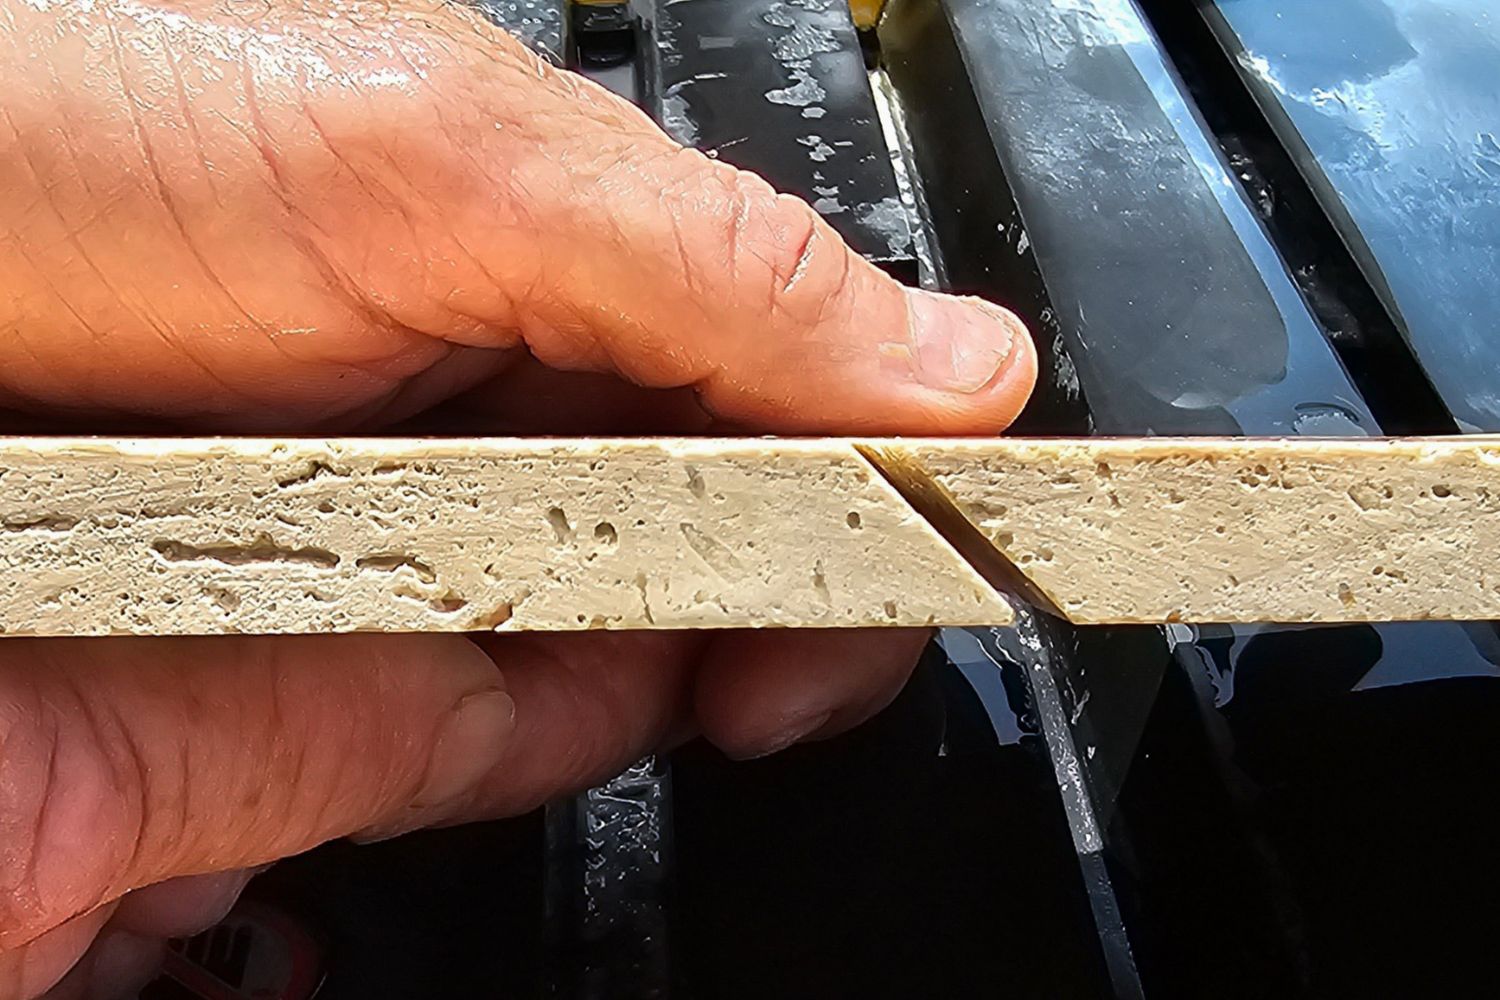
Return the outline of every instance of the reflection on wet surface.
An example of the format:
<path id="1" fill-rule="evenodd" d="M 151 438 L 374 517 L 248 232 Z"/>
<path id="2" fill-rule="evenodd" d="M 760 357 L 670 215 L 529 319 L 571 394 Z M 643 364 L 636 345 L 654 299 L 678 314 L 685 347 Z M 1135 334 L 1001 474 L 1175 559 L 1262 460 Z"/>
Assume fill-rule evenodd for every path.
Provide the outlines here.
<path id="1" fill-rule="evenodd" d="M 1168 635 L 1182 656 L 1180 643 L 1197 650 L 1197 656 L 1215 692 L 1214 707 L 1226 708 L 1235 697 L 1235 677 L 1241 660 L 1260 662 L 1265 647 L 1296 642 L 1297 633 L 1315 632 L 1335 637 L 1367 653 L 1354 661 L 1364 664 L 1364 671 L 1352 684 L 1349 690 L 1366 690 L 1455 677 L 1500 678 L 1500 626 L 1491 622 L 1469 623 L 1394 623 L 1314 629 L 1296 626 L 1168 626 Z"/>
<path id="2" fill-rule="evenodd" d="M 1488 903 L 1500 874 L 1487 834 L 1496 819 L 1492 796 L 1483 791 L 1500 760 L 1500 749 L 1489 735 L 1500 703 L 1495 629 L 1483 626 L 1390 625 L 1373 628 L 1250 629 L 1197 634 L 1197 645 L 1181 645 L 1121 796 L 1121 813 L 1113 833 L 1119 879 L 1141 903 L 1134 938 L 1146 977 L 1171 993 L 1210 989 L 1221 995 L 1379 995 L 1432 995 L 1438 983 L 1474 985 L 1487 967 L 1484 948 L 1495 929 Z M 1210 961 L 1194 949 L 1205 927 L 1215 928 Z"/>
<path id="3" fill-rule="evenodd" d="M 955 286 L 982 291 L 1020 309 L 1047 344 L 1053 331 L 1064 354 L 1050 360 L 1057 394 L 1067 396 L 1071 379 L 1088 412 L 1083 424 L 1105 433 L 1307 433 L 1311 425 L 1321 433 L 1372 433 L 1376 426 L 1298 292 L 1140 15 L 1126 0 L 1097 4 L 952 1 L 944 4 L 904 4 L 890 8 L 880 34 L 893 81 L 902 94 L 938 237 Z M 1051 417 L 1026 427 L 1043 434 L 1064 429 Z M 973 94 L 972 102 L 952 98 L 958 88 Z"/>
<path id="4" fill-rule="evenodd" d="M 1500 430 L 1500 344 L 1494 336 L 1493 320 L 1500 292 L 1500 114 L 1500 10 L 1489 0 L 1329 0 L 1311 5 L 1291 0 L 1216 0 L 1213 21 L 1257 95 L 1324 199 L 1463 429 L 1474 432 Z"/>

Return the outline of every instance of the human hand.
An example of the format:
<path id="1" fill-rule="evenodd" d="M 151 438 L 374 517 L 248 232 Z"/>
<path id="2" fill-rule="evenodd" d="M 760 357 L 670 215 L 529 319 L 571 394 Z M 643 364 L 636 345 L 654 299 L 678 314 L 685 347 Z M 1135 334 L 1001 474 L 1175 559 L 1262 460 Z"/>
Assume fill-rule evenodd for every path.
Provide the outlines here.
<path id="1" fill-rule="evenodd" d="M 505 35 L 457 7 L 314 0 L 289 10 L 211 3 L 0 1 L 0 404 L 14 429 L 67 426 L 266 433 L 420 428 L 448 433 L 996 433 L 1017 414 L 1033 383 L 1036 359 L 1024 329 L 998 307 L 905 289 L 851 253 L 816 213 L 751 176 L 670 143 L 640 112 L 580 79 L 545 67 Z M 49 640 L 0 640 L 0 1000 L 52 996 L 118 996 L 147 974 L 164 938 L 211 924 L 231 903 L 253 868 L 342 835 L 383 836 L 420 826 L 511 814 L 607 778 L 641 755 L 701 734 L 737 757 L 841 732 L 879 710 L 900 688 L 926 635 L 914 632 L 766 633 Z"/>

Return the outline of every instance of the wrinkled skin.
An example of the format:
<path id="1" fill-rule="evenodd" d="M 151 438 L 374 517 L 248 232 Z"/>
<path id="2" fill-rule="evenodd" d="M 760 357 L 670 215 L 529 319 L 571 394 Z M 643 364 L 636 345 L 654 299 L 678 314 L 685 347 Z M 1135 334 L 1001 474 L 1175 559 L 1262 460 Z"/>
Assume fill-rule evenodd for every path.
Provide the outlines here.
<path id="1" fill-rule="evenodd" d="M 996 433 L 1014 418 L 1032 387 L 1036 361 L 1025 331 L 999 307 L 904 289 L 858 258 L 803 202 L 775 194 L 763 181 L 673 144 L 636 110 L 579 78 L 544 67 L 505 35 L 457 7 L 414 4 L 0 0 L 0 426 L 16 429 L 314 432 L 378 429 L 447 433 Z M 410 828 L 518 813 L 607 777 L 643 754 L 701 734 L 737 757 L 847 730 L 887 704 L 905 680 L 925 634 L 887 631 L 533 636 L 350 636 L 184 640 L 6 640 L 0 643 L 0 999 L 123 995 L 151 970 L 163 939 L 211 924 L 230 906 L 252 869 L 334 837 L 386 837 Z"/>

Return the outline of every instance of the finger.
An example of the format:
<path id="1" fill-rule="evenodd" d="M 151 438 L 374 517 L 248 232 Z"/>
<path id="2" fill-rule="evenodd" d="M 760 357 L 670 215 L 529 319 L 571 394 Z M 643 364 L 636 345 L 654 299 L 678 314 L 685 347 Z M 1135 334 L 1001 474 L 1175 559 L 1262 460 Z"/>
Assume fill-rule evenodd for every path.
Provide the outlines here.
<path id="1" fill-rule="evenodd" d="M 733 758 L 761 757 L 803 740 L 833 736 L 863 722 L 888 705 L 906 683 L 930 634 L 924 630 L 735 631 L 714 636 L 697 679 L 694 705 L 705 737 Z"/>
<path id="2" fill-rule="evenodd" d="M 228 914 L 251 879 L 258 873 L 258 869 L 242 869 L 175 878 L 127 893 L 121 900 L 110 923 L 111 928 L 156 938 L 179 938 L 192 936 L 216 924 Z"/>
<path id="3" fill-rule="evenodd" d="M 692 676 L 707 639 L 702 634 L 681 632 L 594 632 L 559 635 L 480 636 L 475 638 L 505 669 L 507 688 L 516 705 L 515 735 L 496 766 L 453 819 L 473 819 L 523 813 L 559 795 L 582 790 L 609 778 L 647 754 L 682 739 L 691 724 Z M 389 835 L 390 830 L 376 830 L 371 836 Z"/>
<path id="4" fill-rule="evenodd" d="M 493 663 L 463 638 L 416 635 L 172 640 L 10 640 L 0 646 L 0 731 L 5 733 L 0 772 L 0 948 L 13 948 L 128 890 L 179 876 L 251 866 L 293 854 L 381 820 L 455 800 L 496 761 L 512 729 L 513 707 Z"/>
<path id="5" fill-rule="evenodd" d="M 0 1000 L 31 1000 L 56 987 L 80 960 L 110 916 L 114 908 L 111 903 L 69 919 L 44 934 L 16 947 L 0 946 Z M 71 988 L 81 990 L 85 976 L 81 974 Z"/>

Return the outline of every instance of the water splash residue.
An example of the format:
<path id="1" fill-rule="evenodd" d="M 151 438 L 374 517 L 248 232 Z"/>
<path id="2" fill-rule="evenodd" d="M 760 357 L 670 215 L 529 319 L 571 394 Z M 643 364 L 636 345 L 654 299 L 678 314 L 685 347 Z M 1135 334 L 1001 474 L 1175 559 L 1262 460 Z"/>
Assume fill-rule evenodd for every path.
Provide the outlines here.
<path id="1" fill-rule="evenodd" d="M 793 16 L 786 11 L 783 5 L 777 3 L 762 14 L 762 20 L 770 26 L 790 29 L 796 27 L 797 22 Z"/>
<path id="2" fill-rule="evenodd" d="M 841 202 L 838 197 L 840 190 L 838 185 L 822 185 L 814 184 L 812 189 L 817 198 L 813 202 L 813 208 L 821 214 L 826 215 L 838 214 L 848 211 L 848 207 Z"/>
<path id="3" fill-rule="evenodd" d="M 797 139 L 798 143 L 809 148 L 809 158 L 815 162 L 827 162 L 835 153 L 835 149 L 827 143 L 818 135 L 811 135 Z"/>
<path id="4" fill-rule="evenodd" d="M 1067 400 L 1075 402 L 1082 398 L 1081 380 L 1075 364 L 1068 350 L 1060 328 L 1056 323 L 1051 307 L 1047 307 L 1041 312 L 1040 318 L 1044 328 L 1050 327 L 1053 331 L 1053 338 L 1051 348 L 1053 356 L 1053 384 Z M 1092 412 L 1088 420 L 1093 421 Z"/>
<path id="5" fill-rule="evenodd" d="M 1500 179 L 1500 142 L 1492 132 L 1479 132 L 1475 137 L 1474 151 L 1475 165 L 1484 175 L 1493 179 Z"/>
<path id="6" fill-rule="evenodd" d="M 1345 437 L 1365 433 L 1357 414 L 1351 408 L 1335 403 L 1305 403 L 1295 406 L 1296 415 L 1293 421 L 1293 429 L 1297 435 L 1310 437 Z"/>
<path id="7" fill-rule="evenodd" d="M 1051 8 L 1066 19 L 1068 26 L 1080 44 L 1091 47 L 1108 47 L 1152 44 L 1152 39 L 1142 20 L 1129 0 L 1051 0 Z"/>
<path id="8" fill-rule="evenodd" d="M 906 208 L 898 197 L 889 196 L 879 201 L 859 207 L 856 218 L 866 227 L 878 233 L 886 240 L 889 253 L 894 256 L 908 252 L 910 248 L 910 219 Z"/>
<path id="9" fill-rule="evenodd" d="M 789 86 L 768 91 L 764 95 L 770 103 L 804 108 L 819 103 L 827 97 L 827 92 L 811 73 L 811 60 L 787 62 L 786 66 L 793 83 Z"/>
<path id="10" fill-rule="evenodd" d="M 516 36 L 532 50 L 554 62 L 559 60 L 563 39 L 561 5 L 543 0 L 473 0 L 475 7 L 489 20 Z"/>
<path id="11" fill-rule="evenodd" d="M 839 43 L 830 29 L 816 24 L 804 23 L 792 28 L 789 33 L 777 39 L 774 44 L 773 53 L 779 61 L 788 62 L 809 59 L 815 54 L 830 53 L 840 51 Z"/>
<path id="12" fill-rule="evenodd" d="M 680 92 L 682 88 L 692 81 L 685 81 L 668 89 L 661 98 L 662 124 L 666 131 L 678 141 L 687 146 L 695 146 L 700 138 L 697 124 L 689 113 L 687 101 Z"/>
<path id="13" fill-rule="evenodd" d="M 790 79 L 789 85 L 766 92 L 765 97 L 772 103 L 808 109 L 825 98 L 828 94 L 814 74 L 812 57 L 822 54 L 839 52 L 841 48 L 833 29 L 837 22 L 832 18 L 819 19 L 793 14 L 787 7 L 796 7 L 810 12 L 828 13 L 827 3 L 791 2 L 784 3 L 775 3 L 762 13 L 761 20 L 771 28 L 782 29 L 783 33 L 772 39 L 772 54 L 785 68 Z M 810 113 L 805 110 L 802 116 L 812 118 L 822 117 L 821 113 Z"/>

